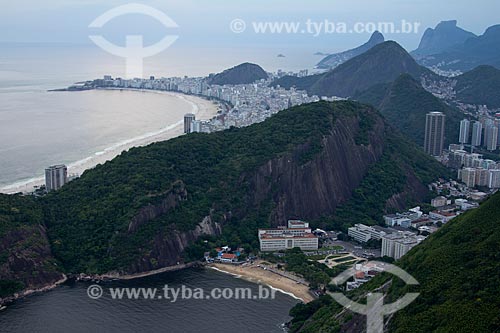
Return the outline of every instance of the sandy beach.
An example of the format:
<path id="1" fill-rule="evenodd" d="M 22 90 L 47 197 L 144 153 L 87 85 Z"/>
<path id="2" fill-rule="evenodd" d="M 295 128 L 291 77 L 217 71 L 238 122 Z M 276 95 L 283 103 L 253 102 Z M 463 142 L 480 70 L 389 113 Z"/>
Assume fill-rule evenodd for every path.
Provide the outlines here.
<path id="1" fill-rule="evenodd" d="M 86 170 L 110 160 L 133 147 L 144 146 L 156 142 L 168 140 L 174 138 L 183 134 L 183 119 L 178 119 L 176 122 L 172 123 L 158 131 L 152 132 L 111 145 L 103 151 L 98 152 L 90 156 L 76 162 L 68 164 L 68 174 L 76 174 L 80 175 Z M 169 92 L 147 90 L 148 93 L 164 94 L 176 97 L 185 101 L 191 105 L 191 113 L 195 113 L 197 120 L 208 120 L 214 117 L 217 113 L 218 108 L 214 102 L 195 96 Z M 33 191 L 35 186 L 36 187 L 44 184 L 44 176 L 40 176 L 32 179 L 15 183 L 4 187 L 0 189 L 0 193 L 10 194 L 19 192 L 28 193 Z"/>
<path id="2" fill-rule="evenodd" d="M 274 288 L 306 303 L 310 302 L 315 299 L 309 291 L 309 287 L 303 284 L 300 284 L 288 278 L 264 269 L 262 267 L 258 267 L 260 261 L 247 265 L 238 265 L 215 263 L 208 266 L 220 271 L 234 275 L 251 282 L 264 284 Z"/>

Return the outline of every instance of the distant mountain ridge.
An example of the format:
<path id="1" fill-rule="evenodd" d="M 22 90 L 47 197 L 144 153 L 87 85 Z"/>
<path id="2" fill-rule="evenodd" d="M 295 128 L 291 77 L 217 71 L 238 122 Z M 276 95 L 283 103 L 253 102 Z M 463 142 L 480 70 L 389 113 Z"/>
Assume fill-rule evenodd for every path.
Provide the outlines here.
<path id="1" fill-rule="evenodd" d="M 439 53 L 457 44 L 463 43 L 468 39 L 477 36 L 471 32 L 465 30 L 461 28 L 457 27 L 457 20 L 451 20 L 449 21 L 442 21 L 433 29 L 429 28 L 425 31 L 422 37 L 418 48 L 410 53 L 416 55 L 430 55 Z"/>
<path id="2" fill-rule="evenodd" d="M 420 56 L 414 54 L 419 63 L 425 66 L 430 67 L 436 66 L 440 69 L 447 70 L 453 70 L 468 71 L 480 65 L 489 65 L 500 69 L 500 25 L 495 25 L 488 28 L 483 35 L 471 37 L 460 43 L 450 46 L 438 53 Z"/>
<path id="3" fill-rule="evenodd" d="M 249 84 L 259 80 L 268 78 L 268 74 L 259 65 L 246 62 L 226 70 L 222 72 L 208 77 L 207 81 L 209 84 L 220 85 L 226 85 Z"/>
<path id="4" fill-rule="evenodd" d="M 392 82 L 402 74 L 406 73 L 419 80 L 423 75 L 430 77 L 438 77 L 437 75 L 426 68 L 419 65 L 415 61 L 404 48 L 394 41 L 388 41 L 377 45 L 362 54 L 351 59 L 332 70 L 326 73 L 303 78 L 291 77 L 286 77 L 276 80 L 272 85 L 278 85 L 287 88 L 294 86 L 307 91 L 312 95 L 325 96 L 330 96 L 349 97 L 359 92 L 363 91 L 376 84 Z"/>
<path id="5" fill-rule="evenodd" d="M 457 81 L 454 89 L 457 101 L 464 103 L 478 105 L 487 105 L 488 108 L 500 108 L 500 70 L 491 66 L 483 65 L 454 78 L 453 79 Z"/>
<path id="6" fill-rule="evenodd" d="M 343 63 L 367 51 L 376 45 L 384 42 L 385 40 L 384 36 L 379 31 L 375 31 L 367 42 L 359 47 L 342 52 L 328 55 L 323 59 L 315 66 L 318 68 L 325 69 L 329 69 L 334 68 Z"/>

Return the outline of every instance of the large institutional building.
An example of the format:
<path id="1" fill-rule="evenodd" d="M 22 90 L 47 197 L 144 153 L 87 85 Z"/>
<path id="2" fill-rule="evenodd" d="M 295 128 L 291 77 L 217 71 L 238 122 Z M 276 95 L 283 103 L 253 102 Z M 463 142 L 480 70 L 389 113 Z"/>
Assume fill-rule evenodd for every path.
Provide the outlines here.
<path id="1" fill-rule="evenodd" d="M 309 227 L 309 223 L 298 220 L 288 220 L 288 227 L 279 227 L 275 229 L 259 229 L 258 234 L 260 245 L 260 251 L 276 251 L 294 248 L 294 247 L 298 247 L 302 250 L 318 250 L 318 239 L 311 231 Z"/>

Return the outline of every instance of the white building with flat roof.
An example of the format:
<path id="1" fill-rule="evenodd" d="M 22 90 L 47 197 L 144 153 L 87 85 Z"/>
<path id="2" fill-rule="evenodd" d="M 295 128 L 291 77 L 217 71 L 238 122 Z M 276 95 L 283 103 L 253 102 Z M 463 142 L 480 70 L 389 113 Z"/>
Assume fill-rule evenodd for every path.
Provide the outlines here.
<path id="1" fill-rule="evenodd" d="M 362 224 L 356 224 L 352 227 L 348 228 L 348 236 L 352 237 L 355 240 L 361 243 L 365 243 L 372 239 L 379 240 L 385 235 L 389 232 L 383 228 L 376 226 L 369 226 Z"/>
<path id="2" fill-rule="evenodd" d="M 398 232 L 396 233 L 389 234 L 382 237 L 382 246 L 381 255 L 382 257 L 386 256 L 391 257 L 397 260 L 403 256 L 412 248 L 426 238 L 422 236 L 417 236 L 410 232 Z"/>
<path id="3" fill-rule="evenodd" d="M 282 227 L 271 229 L 259 229 L 258 234 L 260 245 L 260 251 L 276 251 L 290 249 L 298 246 L 302 250 L 317 250 L 319 245 L 318 238 L 312 232 L 307 222 L 296 220 L 288 220 L 288 227 Z"/>

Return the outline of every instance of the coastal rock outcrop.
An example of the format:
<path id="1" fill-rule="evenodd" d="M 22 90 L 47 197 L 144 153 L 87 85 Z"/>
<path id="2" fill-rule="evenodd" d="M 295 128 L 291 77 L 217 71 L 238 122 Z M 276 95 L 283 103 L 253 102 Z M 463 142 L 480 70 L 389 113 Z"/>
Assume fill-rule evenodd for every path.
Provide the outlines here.
<path id="1" fill-rule="evenodd" d="M 134 273 L 148 271 L 163 267 L 177 265 L 182 259 L 181 255 L 186 247 L 191 244 L 203 235 L 210 235 L 215 236 L 220 234 L 222 230 L 220 224 L 212 220 L 211 216 L 207 215 L 193 230 L 183 232 L 176 229 L 172 228 L 168 234 L 163 232 L 160 233 L 154 237 L 152 249 L 135 263 L 131 266 L 130 273 Z"/>

